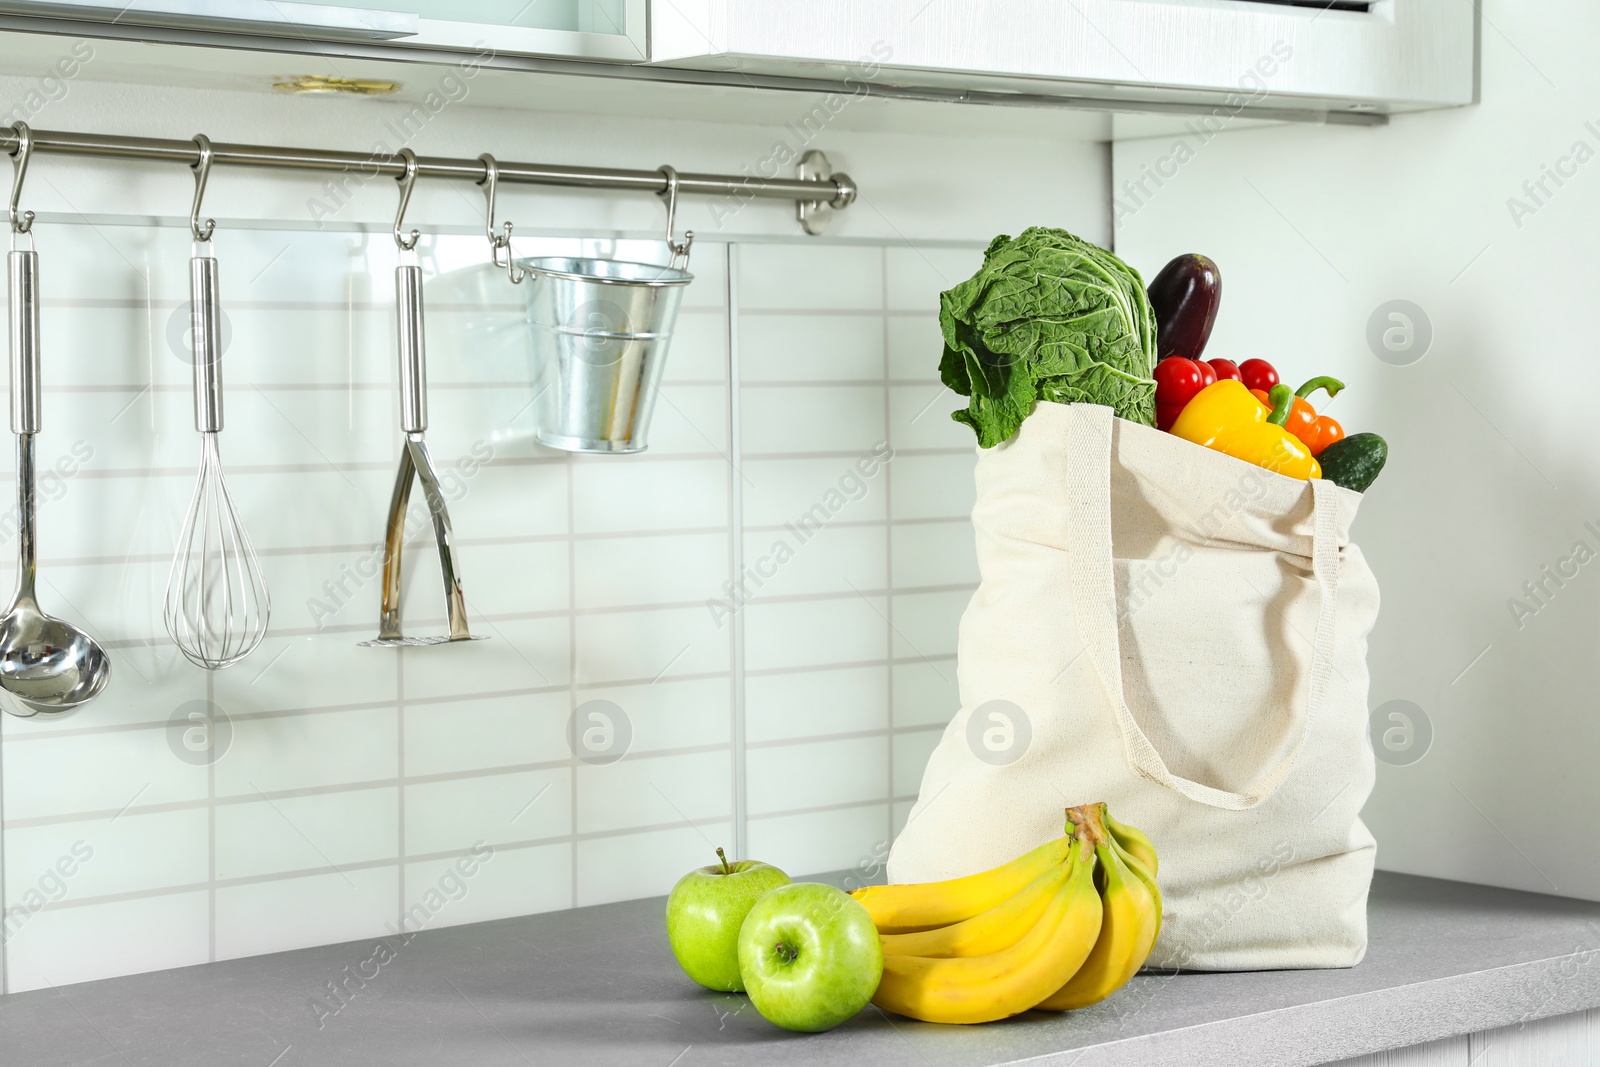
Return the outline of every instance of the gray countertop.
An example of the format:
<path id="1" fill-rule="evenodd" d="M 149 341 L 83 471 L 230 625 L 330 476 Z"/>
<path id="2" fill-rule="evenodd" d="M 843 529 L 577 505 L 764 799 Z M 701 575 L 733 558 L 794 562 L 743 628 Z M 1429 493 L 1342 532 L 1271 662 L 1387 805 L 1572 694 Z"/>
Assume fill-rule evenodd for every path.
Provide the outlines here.
<path id="1" fill-rule="evenodd" d="M 160 1065 L 166 1067 L 459 1064 L 486 1067 L 579 1063 L 681 1067 L 702 1064 L 872 1064 L 945 1067 L 1010 1063 L 1195 1067 L 1310 1064 L 1600 1006 L 1600 904 L 1380 872 L 1370 897 L 1370 952 L 1354 970 L 1140 976 L 1106 1003 L 1064 1015 L 1035 1014 L 980 1027 L 935 1026 L 884 1015 L 872 1008 L 828 1035 L 793 1035 L 765 1023 L 743 997 L 705 992 L 680 973 L 665 942 L 660 898 L 429 931 L 387 942 L 390 956 L 362 986 L 347 976 L 374 956 L 375 941 L 349 943 L 23 993 L 0 998 L 0 1063 L 24 1065 Z M 345 980 L 350 990 L 336 1014 L 313 1007 L 313 997 L 335 1007 L 327 983 Z"/>

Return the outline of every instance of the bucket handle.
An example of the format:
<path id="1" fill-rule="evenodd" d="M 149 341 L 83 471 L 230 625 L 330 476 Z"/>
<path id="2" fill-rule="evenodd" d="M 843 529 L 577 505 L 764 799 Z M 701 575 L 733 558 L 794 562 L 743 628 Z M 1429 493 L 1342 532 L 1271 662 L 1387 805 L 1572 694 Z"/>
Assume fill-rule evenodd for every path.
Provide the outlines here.
<path id="1" fill-rule="evenodd" d="M 494 266 L 504 268 L 510 281 L 514 284 L 520 284 L 528 271 L 516 267 L 513 261 L 511 247 L 512 221 L 504 221 L 502 232 L 497 234 L 495 226 L 496 198 L 498 182 L 498 165 L 493 155 L 486 152 L 477 157 L 485 166 L 485 176 L 477 183 L 484 187 L 486 202 L 486 235 L 491 247 L 491 256 Z M 501 260 L 501 252 L 505 252 L 503 264 Z"/>
<path id="2" fill-rule="evenodd" d="M 682 242 L 675 241 L 673 235 L 680 181 L 677 171 L 669 165 L 664 165 L 657 169 L 666 179 L 666 187 L 657 194 L 665 197 L 667 204 L 667 219 L 665 241 L 670 253 L 668 267 L 675 269 L 683 269 L 687 267 L 694 236 L 693 230 L 686 230 Z"/>

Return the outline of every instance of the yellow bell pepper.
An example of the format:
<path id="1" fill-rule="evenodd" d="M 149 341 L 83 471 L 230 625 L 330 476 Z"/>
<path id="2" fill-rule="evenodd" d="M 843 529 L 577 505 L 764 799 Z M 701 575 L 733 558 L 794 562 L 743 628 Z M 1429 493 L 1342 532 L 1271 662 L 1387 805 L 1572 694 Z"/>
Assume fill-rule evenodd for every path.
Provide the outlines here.
<path id="1" fill-rule="evenodd" d="M 1204 388 L 1185 406 L 1169 431 L 1176 436 L 1296 479 L 1321 478 L 1321 467 L 1306 445 L 1284 428 L 1283 424 L 1291 410 L 1294 394 L 1287 385 L 1276 385 L 1268 395 L 1274 406 L 1270 410 L 1239 381 L 1224 379 Z"/>

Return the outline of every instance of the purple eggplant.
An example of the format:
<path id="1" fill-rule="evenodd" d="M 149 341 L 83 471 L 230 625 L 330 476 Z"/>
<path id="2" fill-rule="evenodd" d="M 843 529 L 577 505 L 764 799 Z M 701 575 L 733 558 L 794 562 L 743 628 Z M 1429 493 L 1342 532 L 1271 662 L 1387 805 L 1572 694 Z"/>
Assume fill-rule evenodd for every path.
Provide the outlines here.
<path id="1" fill-rule="evenodd" d="M 1211 333 L 1220 303 L 1221 281 L 1218 266 L 1206 256 L 1190 253 L 1173 258 L 1154 278 L 1146 291 L 1156 317 L 1158 359 L 1176 356 L 1199 360 Z"/>

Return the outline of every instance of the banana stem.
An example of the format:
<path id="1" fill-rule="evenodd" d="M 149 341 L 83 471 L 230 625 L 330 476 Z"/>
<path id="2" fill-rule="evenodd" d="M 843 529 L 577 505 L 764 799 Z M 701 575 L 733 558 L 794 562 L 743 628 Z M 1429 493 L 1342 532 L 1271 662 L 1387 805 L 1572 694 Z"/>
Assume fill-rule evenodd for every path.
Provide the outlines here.
<path id="1" fill-rule="evenodd" d="M 724 875 L 730 875 L 734 872 L 726 858 L 723 847 L 717 847 L 715 851 L 722 865 Z"/>
<path id="2" fill-rule="evenodd" d="M 1108 842 L 1109 836 L 1102 818 L 1106 805 L 1102 802 L 1066 808 L 1066 815 L 1073 832 L 1086 851 L 1091 851 Z"/>

